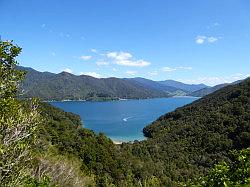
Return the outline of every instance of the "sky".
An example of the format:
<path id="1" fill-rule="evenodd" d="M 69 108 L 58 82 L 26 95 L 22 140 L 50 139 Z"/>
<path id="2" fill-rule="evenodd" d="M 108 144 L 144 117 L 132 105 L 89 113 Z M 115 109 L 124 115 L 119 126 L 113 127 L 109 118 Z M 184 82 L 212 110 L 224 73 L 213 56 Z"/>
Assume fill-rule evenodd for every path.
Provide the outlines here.
<path id="1" fill-rule="evenodd" d="M 0 25 L 0 33 L 2 40 L 11 40 L 23 49 L 18 59 L 19 65 L 31 67 L 39 71 L 47 71 L 57 73 L 65 71 L 78 75 L 85 74 L 99 78 L 106 77 L 142 77 L 157 80 L 173 79 L 187 83 L 214 85 L 226 82 L 231 82 L 250 76 L 250 0 L 134 0 L 13 0 L 0 0 L 0 10 L 1 14 Z"/>

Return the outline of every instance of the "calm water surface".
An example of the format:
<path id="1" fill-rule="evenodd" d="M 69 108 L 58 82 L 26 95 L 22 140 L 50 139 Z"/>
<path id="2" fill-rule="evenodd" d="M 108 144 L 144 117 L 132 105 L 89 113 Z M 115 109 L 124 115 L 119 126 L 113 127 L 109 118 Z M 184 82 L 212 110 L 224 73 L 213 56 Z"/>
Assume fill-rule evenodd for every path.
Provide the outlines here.
<path id="1" fill-rule="evenodd" d="M 66 111 L 75 113 L 81 116 L 83 123 L 85 128 L 91 129 L 97 133 L 102 132 L 104 133 L 113 140 L 120 141 L 127 141 L 140 140 L 144 139 L 142 129 L 162 115 L 168 112 L 172 111 L 178 107 L 188 104 L 199 98 L 191 97 L 175 97 L 173 98 L 147 99 L 143 100 L 130 100 L 114 101 L 104 102 L 78 101 L 56 102 L 51 102 L 51 104 L 57 107 L 61 108 Z"/>

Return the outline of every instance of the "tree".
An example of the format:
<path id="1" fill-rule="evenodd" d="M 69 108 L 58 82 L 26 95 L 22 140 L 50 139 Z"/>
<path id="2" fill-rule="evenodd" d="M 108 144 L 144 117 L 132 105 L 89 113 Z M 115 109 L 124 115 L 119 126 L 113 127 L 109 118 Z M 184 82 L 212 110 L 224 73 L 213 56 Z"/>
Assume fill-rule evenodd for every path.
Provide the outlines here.
<path id="1" fill-rule="evenodd" d="M 203 187 L 201 186 L 207 187 L 212 186 L 216 187 L 225 186 L 225 187 L 230 186 L 249 186 L 250 184 L 250 148 L 249 148 L 238 151 L 231 151 L 231 153 L 232 157 L 230 162 L 222 162 L 216 165 L 209 171 L 208 175 L 205 176 L 198 179 L 194 182 L 192 182 L 189 184 L 182 184 L 179 186 L 198 186 Z"/>
<path id="2" fill-rule="evenodd" d="M 22 183 L 26 174 L 27 174 L 27 169 L 32 159 L 32 155 L 30 150 L 35 143 L 35 133 L 36 127 L 40 120 L 39 114 L 33 101 L 30 101 L 27 107 L 23 107 L 20 101 L 15 98 L 17 91 L 19 83 L 23 80 L 25 73 L 21 71 L 16 69 L 17 62 L 15 59 L 21 51 L 20 47 L 16 46 L 9 41 L 0 41 L 0 181 L 1 185 L 6 186 L 16 186 Z"/>
<path id="3" fill-rule="evenodd" d="M 21 48 L 12 44 L 12 42 L 8 41 L 0 41 L 0 98 L 3 99 L 9 99 L 15 97 L 16 92 L 18 87 L 18 84 L 23 80 L 25 73 L 22 71 L 16 69 L 17 62 L 15 59 L 20 53 L 21 52 Z"/>

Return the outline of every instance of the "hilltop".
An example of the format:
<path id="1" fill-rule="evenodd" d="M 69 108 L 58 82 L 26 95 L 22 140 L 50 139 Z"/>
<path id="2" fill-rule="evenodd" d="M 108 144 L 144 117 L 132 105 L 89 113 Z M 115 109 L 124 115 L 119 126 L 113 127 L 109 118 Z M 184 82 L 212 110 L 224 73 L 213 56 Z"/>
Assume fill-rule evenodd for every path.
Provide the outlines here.
<path id="1" fill-rule="evenodd" d="M 66 100 L 103 100 L 126 99 L 134 99 L 157 98 L 169 97 L 174 96 L 187 95 L 192 90 L 197 90 L 201 88 L 207 88 L 207 86 L 203 84 L 195 85 L 190 85 L 171 80 L 165 81 L 155 81 L 143 78 L 126 78 L 122 79 L 113 77 L 109 78 L 95 78 L 90 76 L 84 75 L 76 75 L 66 72 L 62 72 L 57 74 L 48 72 L 40 72 L 33 69 L 19 66 L 18 69 L 26 71 L 27 73 L 25 80 L 22 83 L 19 89 L 19 98 L 28 98 L 37 97 L 43 100 L 59 100 L 57 101 Z"/>

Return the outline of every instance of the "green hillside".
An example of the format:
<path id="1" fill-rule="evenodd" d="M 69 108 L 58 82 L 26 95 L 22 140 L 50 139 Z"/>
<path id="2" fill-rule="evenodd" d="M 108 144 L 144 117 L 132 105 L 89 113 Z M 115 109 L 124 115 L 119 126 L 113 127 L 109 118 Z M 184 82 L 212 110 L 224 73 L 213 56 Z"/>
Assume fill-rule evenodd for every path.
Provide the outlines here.
<path id="1" fill-rule="evenodd" d="M 220 161 L 224 161 L 230 159 L 228 154 L 230 150 L 239 150 L 250 146 L 250 78 L 239 84 L 228 86 L 190 104 L 165 115 L 161 117 L 153 123 L 143 129 L 144 135 L 150 138 L 146 141 L 142 142 L 132 146 L 133 152 L 143 152 L 146 160 L 148 156 L 155 162 L 159 161 L 165 166 L 163 170 L 164 176 L 168 176 L 172 179 L 180 181 L 185 181 L 196 176 L 203 175 L 208 171 L 210 167 Z M 140 154 L 134 154 L 140 156 Z"/>
<path id="2" fill-rule="evenodd" d="M 123 79 L 113 78 L 107 78 L 99 79 L 92 77 L 84 75 L 77 76 L 66 72 L 55 74 L 47 72 L 40 72 L 30 68 L 19 67 L 17 68 L 26 71 L 27 73 L 26 77 L 21 86 L 19 90 L 20 96 L 22 98 L 28 98 L 37 97 L 43 100 L 107 100 L 123 98 L 126 99 L 141 99 L 150 98 L 165 97 L 169 97 L 168 93 L 154 89 L 148 88 Z"/>

